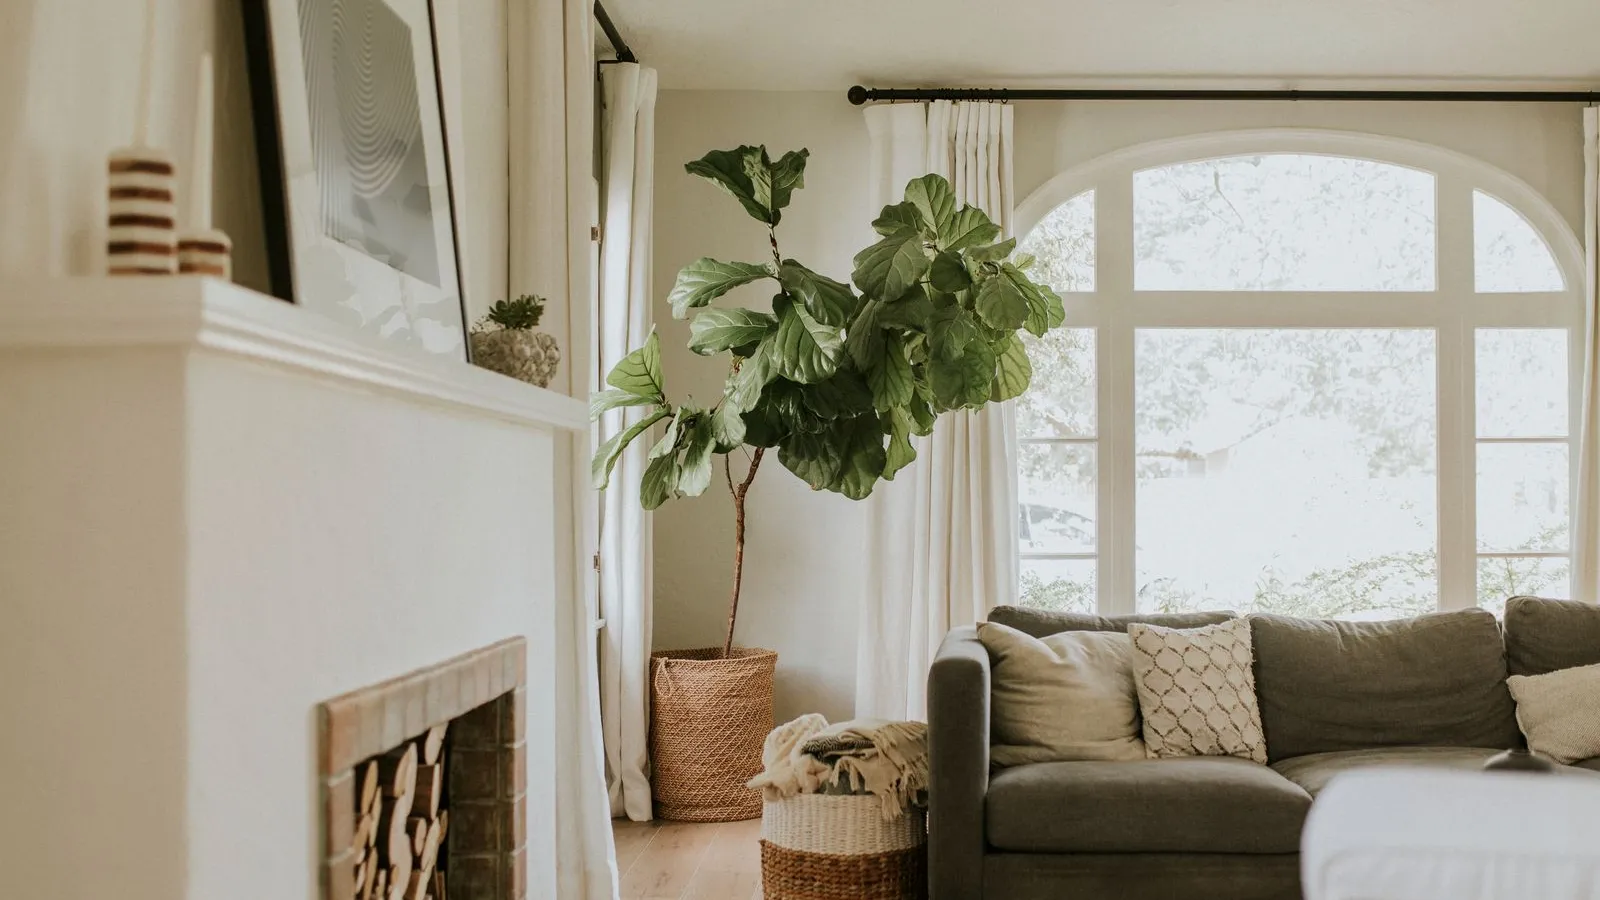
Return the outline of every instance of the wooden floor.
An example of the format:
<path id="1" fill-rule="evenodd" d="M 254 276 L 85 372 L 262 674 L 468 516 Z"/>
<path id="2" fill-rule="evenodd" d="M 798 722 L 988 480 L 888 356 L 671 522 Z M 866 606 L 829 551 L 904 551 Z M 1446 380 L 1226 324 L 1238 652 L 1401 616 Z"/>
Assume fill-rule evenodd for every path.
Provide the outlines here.
<path id="1" fill-rule="evenodd" d="M 621 900 L 760 900 L 759 820 L 729 823 L 633 822 L 619 818 L 613 822 Z"/>

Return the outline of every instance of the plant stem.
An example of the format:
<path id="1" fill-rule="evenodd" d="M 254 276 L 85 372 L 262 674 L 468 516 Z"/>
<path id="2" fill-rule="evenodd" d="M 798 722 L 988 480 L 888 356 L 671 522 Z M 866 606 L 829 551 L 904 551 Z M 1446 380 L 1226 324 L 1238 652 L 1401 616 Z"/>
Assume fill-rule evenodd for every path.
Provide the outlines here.
<path id="1" fill-rule="evenodd" d="M 730 658 L 732 649 L 735 624 L 740 596 L 745 535 L 745 500 L 763 457 L 765 448 L 756 448 L 744 480 L 736 486 L 732 484 L 731 467 L 725 456 L 725 470 L 733 495 L 735 515 L 735 530 L 733 584 L 727 629 L 721 658 Z"/>
<path id="2" fill-rule="evenodd" d="M 775 230 L 775 226 L 769 226 L 769 241 L 775 266 L 779 269 L 781 269 L 782 262 Z"/>

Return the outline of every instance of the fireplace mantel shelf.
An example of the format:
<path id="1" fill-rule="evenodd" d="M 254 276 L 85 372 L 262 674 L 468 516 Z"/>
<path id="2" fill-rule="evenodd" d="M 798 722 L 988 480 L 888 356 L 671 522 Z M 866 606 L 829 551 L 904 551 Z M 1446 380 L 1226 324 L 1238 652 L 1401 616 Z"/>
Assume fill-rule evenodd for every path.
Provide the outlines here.
<path id="1" fill-rule="evenodd" d="M 586 406 L 574 398 L 528 385 L 467 364 L 394 347 L 282 301 L 220 280 L 179 275 L 175 277 L 75 277 L 0 281 L 0 350 L 122 348 L 149 346 L 185 346 L 250 359 L 441 406 L 460 408 L 499 419 L 562 430 L 581 431 L 588 427 Z"/>

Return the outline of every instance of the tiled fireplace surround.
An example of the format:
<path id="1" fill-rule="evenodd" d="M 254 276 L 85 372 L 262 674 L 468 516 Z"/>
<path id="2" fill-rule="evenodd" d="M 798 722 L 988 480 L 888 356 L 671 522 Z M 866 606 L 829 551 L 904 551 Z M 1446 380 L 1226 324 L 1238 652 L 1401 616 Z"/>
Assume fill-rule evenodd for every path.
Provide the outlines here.
<path id="1" fill-rule="evenodd" d="M 356 765 L 421 736 L 436 725 L 449 723 L 446 747 L 446 787 L 450 824 L 445 837 L 446 885 L 449 900 L 524 900 L 527 890 L 526 807 L 526 640 L 518 636 L 428 667 L 327 701 L 319 706 L 323 847 L 322 900 L 352 900 L 354 894 Z"/>

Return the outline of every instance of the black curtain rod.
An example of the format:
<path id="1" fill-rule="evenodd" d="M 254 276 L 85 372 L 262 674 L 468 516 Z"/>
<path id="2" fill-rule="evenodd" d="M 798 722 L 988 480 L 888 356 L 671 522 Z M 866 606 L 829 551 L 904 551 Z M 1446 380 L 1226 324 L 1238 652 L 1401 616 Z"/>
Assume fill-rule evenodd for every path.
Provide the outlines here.
<path id="1" fill-rule="evenodd" d="M 637 58 L 620 33 L 600 1 L 596 0 L 593 9 L 594 16 L 599 26 L 618 57 L 614 60 L 600 60 L 599 63 L 637 63 Z"/>
<path id="2" fill-rule="evenodd" d="M 850 104 L 859 105 L 876 101 L 919 101 L 940 100 L 963 101 L 1084 100 L 1191 100 L 1294 101 L 1426 101 L 1473 102 L 1600 103 L 1600 91 L 1468 91 L 1380 90 L 1173 90 L 1151 89 L 976 89 L 954 88 L 900 89 L 869 88 L 858 85 L 850 88 L 847 94 Z"/>

